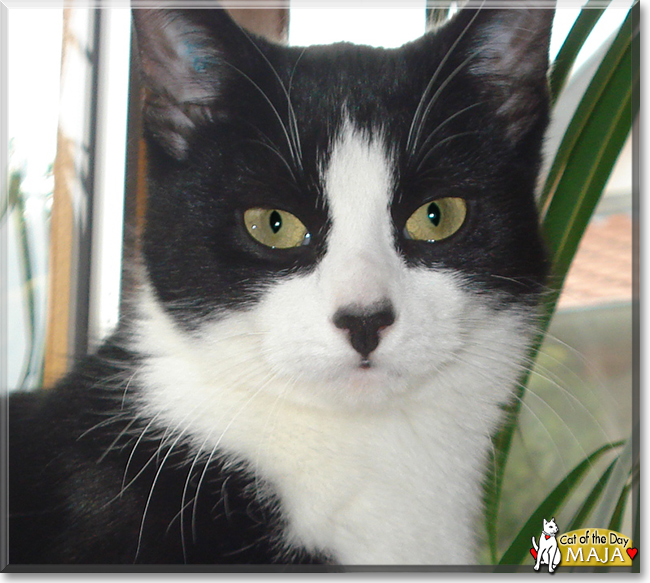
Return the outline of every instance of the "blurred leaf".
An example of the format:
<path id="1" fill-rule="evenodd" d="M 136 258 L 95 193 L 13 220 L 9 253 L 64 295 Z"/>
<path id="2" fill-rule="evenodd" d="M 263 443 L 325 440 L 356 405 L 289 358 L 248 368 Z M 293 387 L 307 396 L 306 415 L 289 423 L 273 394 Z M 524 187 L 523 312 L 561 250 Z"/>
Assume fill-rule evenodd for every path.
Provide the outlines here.
<path id="1" fill-rule="evenodd" d="M 435 2 L 427 2 L 427 6 L 425 16 L 427 30 L 435 27 L 443 23 L 451 17 L 451 8 L 454 3 L 452 0 L 439 1 L 439 0 Z"/>
<path id="2" fill-rule="evenodd" d="M 25 197 L 20 187 L 21 183 L 20 179 L 13 180 L 15 175 L 12 175 L 11 189 L 9 193 L 9 208 L 15 210 L 14 215 L 18 237 L 18 259 L 22 282 L 21 287 L 26 305 L 27 321 L 27 345 L 26 356 L 17 386 L 11 388 L 25 388 L 25 382 L 29 377 L 32 370 L 35 353 L 36 319 L 36 301 L 33 286 L 33 272 L 31 254 L 31 247 L 26 218 Z"/>
<path id="3" fill-rule="evenodd" d="M 573 531 L 584 527 L 586 518 L 588 518 L 596 503 L 599 500 L 604 488 L 610 477 L 613 469 L 616 463 L 615 459 L 607 468 L 589 494 L 585 499 L 582 505 L 570 523 L 564 530 L 567 531 Z"/>
<path id="4" fill-rule="evenodd" d="M 621 492 L 611 519 L 607 529 L 611 530 L 620 531 L 621 525 L 626 504 L 630 488 L 630 484 L 626 484 Z"/>
<path id="5" fill-rule="evenodd" d="M 630 437 L 627 441 L 617 460 L 610 479 L 604 491 L 602 501 L 599 505 L 592 519 L 593 526 L 598 527 L 607 528 L 615 514 L 621 498 L 621 493 L 626 487 L 634 470 L 633 455 L 633 439 Z"/>
<path id="6" fill-rule="evenodd" d="M 4 219 L 8 214 L 15 207 L 18 202 L 18 199 L 20 195 L 20 186 L 24 177 L 20 171 L 15 170 L 11 172 L 9 176 L 7 192 L 6 196 L 3 196 L 0 205 L 0 221 Z"/>
<path id="7" fill-rule="evenodd" d="M 498 564 L 503 565 L 520 564 L 528 554 L 531 542 L 531 536 L 539 531 L 543 519 L 555 516 L 568 496 L 572 494 L 586 473 L 603 454 L 621 445 L 625 442 L 618 442 L 604 445 L 581 462 L 561 481 L 531 515 L 525 524 L 501 558 Z"/>

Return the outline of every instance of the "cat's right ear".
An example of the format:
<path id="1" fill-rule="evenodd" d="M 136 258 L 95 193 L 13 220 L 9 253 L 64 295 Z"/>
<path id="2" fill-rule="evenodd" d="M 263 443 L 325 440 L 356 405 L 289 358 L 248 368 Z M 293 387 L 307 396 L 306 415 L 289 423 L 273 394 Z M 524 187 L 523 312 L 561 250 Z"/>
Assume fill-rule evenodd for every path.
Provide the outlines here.
<path id="1" fill-rule="evenodd" d="M 507 138 L 514 147 L 533 129 L 539 126 L 539 121 L 546 120 L 548 104 L 548 85 L 549 49 L 554 13 L 552 9 L 535 7 L 535 3 L 520 1 L 521 6 L 514 8 L 499 8 L 487 7 L 479 10 L 463 9 L 449 22 L 450 29 L 460 41 L 459 48 L 464 51 L 462 59 L 467 58 L 467 69 L 473 76 L 481 81 L 480 87 L 487 101 L 494 107 L 495 119 L 501 120 Z"/>
<path id="2" fill-rule="evenodd" d="M 224 57 L 224 44 L 238 32 L 238 28 L 224 10 L 175 10 L 133 9 L 133 17 L 140 60 L 144 95 L 143 109 L 145 126 L 152 137 L 174 158 L 182 160 L 187 156 L 190 139 L 196 128 L 221 114 L 217 103 L 224 82 L 230 73 Z"/>

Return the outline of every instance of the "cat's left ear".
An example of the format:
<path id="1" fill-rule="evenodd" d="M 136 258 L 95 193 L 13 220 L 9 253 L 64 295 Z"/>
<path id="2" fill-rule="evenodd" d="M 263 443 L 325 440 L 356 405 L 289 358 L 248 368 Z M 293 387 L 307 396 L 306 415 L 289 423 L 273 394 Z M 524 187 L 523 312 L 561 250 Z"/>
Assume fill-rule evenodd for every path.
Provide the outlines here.
<path id="1" fill-rule="evenodd" d="M 469 51 L 476 55 L 469 66 L 470 73 L 480 77 L 496 109 L 497 116 L 506 122 L 507 136 L 512 143 L 518 142 L 541 116 L 545 116 L 548 102 L 548 79 L 550 34 L 555 11 L 551 9 L 532 8 L 479 10 L 475 17 L 475 22 L 469 25 L 471 30 Z"/>
<path id="2" fill-rule="evenodd" d="M 186 157 L 193 134 L 197 128 L 214 117 L 225 113 L 219 109 L 219 99 L 225 83 L 232 72 L 225 55 L 238 54 L 228 49 L 230 44 L 237 44 L 236 36 L 241 36 L 241 30 L 223 9 L 197 10 L 133 9 L 133 15 L 144 89 L 143 119 L 149 133 L 172 157 L 181 160 Z"/>

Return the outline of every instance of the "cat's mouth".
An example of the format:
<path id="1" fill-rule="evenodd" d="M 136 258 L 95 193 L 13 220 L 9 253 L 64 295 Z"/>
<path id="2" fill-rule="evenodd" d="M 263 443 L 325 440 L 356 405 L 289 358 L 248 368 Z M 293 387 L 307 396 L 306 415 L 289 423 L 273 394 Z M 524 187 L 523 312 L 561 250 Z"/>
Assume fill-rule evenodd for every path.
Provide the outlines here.
<path id="1" fill-rule="evenodd" d="M 368 358 L 362 358 L 359 363 L 359 368 L 362 369 L 370 369 L 372 366 L 371 360 Z"/>

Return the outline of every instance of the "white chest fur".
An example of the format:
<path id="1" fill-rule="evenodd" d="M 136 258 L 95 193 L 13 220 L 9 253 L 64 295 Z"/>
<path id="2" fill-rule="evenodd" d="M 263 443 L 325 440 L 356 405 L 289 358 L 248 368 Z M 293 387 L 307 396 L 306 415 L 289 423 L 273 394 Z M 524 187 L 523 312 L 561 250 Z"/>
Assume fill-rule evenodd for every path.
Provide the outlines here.
<path id="1" fill-rule="evenodd" d="M 499 417 L 498 403 L 505 399 L 517 371 L 516 362 L 523 347 L 514 342 L 522 319 L 511 314 L 481 319 L 491 324 L 476 330 L 460 367 L 450 363 L 444 375 L 429 379 L 414 379 L 410 390 L 367 408 L 304 403 L 290 397 L 298 392 L 325 390 L 314 381 L 312 387 L 274 374 L 260 355 L 261 344 L 254 314 L 231 315 L 212 327 L 208 336 L 191 337 L 181 333 L 149 294 L 143 302 L 135 345 L 146 357 L 138 378 L 141 411 L 163 429 L 185 436 L 207 455 L 224 453 L 236 462 L 242 462 L 279 495 L 283 516 L 287 518 L 286 544 L 329 553 L 341 564 L 467 564 L 475 561 L 474 544 L 480 508 L 480 484 L 488 437 Z M 493 346 L 512 345 L 504 359 L 496 359 Z M 475 351 L 476 343 L 489 347 L 481 358 Z M 472 357 L 474 365 L 468 367 L 465 358 Z"/>
<path id="2" fill-rule="evenodd" d="M 302 417 L 311 427 L 303 426 L 297 438 L 302 445 L 295 460 L 280 462 L 281 452 L 273 452 L 279 467 L 284 469 L 272 481 L 280 486 L 285 510 L 290 519 L 289 540 L 318 549 L 327 549 L 342 564 L 414 564 L 467 563 L 472 561 L 472 530 L 478 509 L 476 485 L 480 474 L 480 456 L 475 448 L 470 460 L 465 457 L 478 444 L 462 428 L 440 418 L 441 411 L 412 402 L 402 408 L 363 415 L 329 416 L 317 418 Z M 452 448 L 446 440 L 450 437 L 456 441 Z"/>

